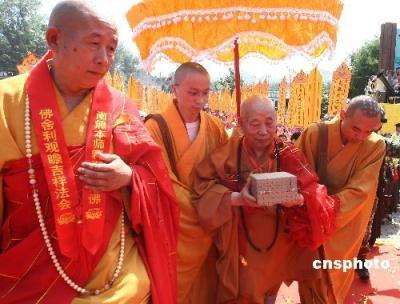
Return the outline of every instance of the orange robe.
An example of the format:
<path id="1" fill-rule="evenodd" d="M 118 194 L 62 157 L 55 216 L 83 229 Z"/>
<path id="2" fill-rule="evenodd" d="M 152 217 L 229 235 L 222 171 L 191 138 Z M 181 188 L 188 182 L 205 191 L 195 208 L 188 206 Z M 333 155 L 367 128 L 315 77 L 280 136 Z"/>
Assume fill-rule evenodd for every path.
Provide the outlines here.
<path id="1" fill-rule="evenodd" d="M 200 112 L 200 125 L 198 134 L 193 143 L 190 142 L 186 128 L 176 106 L 172 104 L 162 115 L 168 125 L 172 138 L 178 175 L 177 177 L 172 171 L 160 130 L 157 123 L 151 119 L 147 121 L 145 125 L 156 142 L 162 147 L 163 155 L 169 169 L 174 188 L 180 207 L 180 215 L 177 256 L 178 295 L 177 304 L 186 304 L 190 303 L 199 304 L 209 303 L 213 295 L 212 289 L 213 285 L 211 272 L 206 261 L 210 250 L 211 243 L 211 236 L 203 230 L 198 221 L 198 216 L 192 204 L 192 187 L 194 171 L 200 162 L 211 152 L 227 140 L 227 136 L 222 122 L 215 117 L 210 115 L 203 111 Z"/>
<path id="2" fill-rule="evenodd" d="M 114 145 L 115 153 L 134 167 L 132 190 L 137 182 L 147 194 L 165 198 L 158 200 L 152 200 L 151 204 L 158 202 L 166 205 L 154 207 L 157 217 L 143 205 L 143 190 L 133 190 L 132 197 L 127 189 L 110 192 L 111 196 L 117 198 L 112 203 L 118 206 L 122 197 L 127 208 L 127 213 L 132 223 L 131 227 L 126 224 L 125 252 L 124 261 L 120 275 L 109 290 L 99 295 L 86 296 L 77 294 L 60 278 L 51 262 L 49 255 L 40 234 L 28 180 L 27 161 L 24 157 L 25 149 L 24 134 L 25 86 L 28 75 L 22 75 L 0 81 L 0 142 L 4 145 L 0 150 L 1 187 L 0 191 L 0 260 L 15 263 L 9 267 L 4 262 L 0 262 L 0 303 L 16 302 L 55 303 L 71 302 L 76 304 L 91 303 L 148 303 L 150 299 L 155 303 L 174 303 L 170 299 L 175 297 L 175 270 L 174 254 L 177 235 L 172 236 L 168 245 L 162 243 L 166 258 L 147 260 L 147 254 L 155 255 L 160 253 L 150 252 L 146 241 L 154 242 L 146 237 L 149 230 L 147 221 L 155 219 L 164 221 L 160 225 L 163 232 L 159 233 L 159 228 L 153 227 L 152 232 L 158 241 L 161 234 L 166 235 L 177 217 L 177 213 L 168 213 L 177 209 L 171 185 L 169 185 L 171 197 L 168 202 L 168 179 L 165 179 L 167 188 L 162 183 L 158 183 L 149 171 L 140 165 L 142 160 L 146 160 L 151 168 L 157 162 L 156 169 L 158 176 L 167 175 L 166 169 L 162 167 L 161 154 L 136 115 L 132 105 L 126 105 L 126 114 L 119 116 L 123 105 L 119 104 L 115 107 L 113 132 L 114 142 L 124 134 L 124 144 Z M 97 258 L 87 256 L 86 262 L 93 267 L 89 277 L 80 284 L 90 289 L 104 286 L 111 277 L 117 262 L 120 245 L 120 220 L 115 227 L 111 227 L 109 235 L 104 234 L 104 252 Z M 56 96 L 66 143 L 69 150 L 80 150 L 84 147 L 91 103 L 91 93 L 76 108 L 69 112 L 61 95 L 56 89 Z M 32 151 L 35 162 L 43 210 L 50 235 L 54 229 L 51 204 L 47 204 L 48 190 L 42 172 L 35 133 L 32 132 Z M 154 262 L 156 261 L 163 270 L 167 269 L 166 260 L 171 260 L 171 279 L 166 280 L 169 274 L 162 278 L 163 283 L 171 291 L 161 294 L 156 294 L 159 289 L 154 279 Z M 58 253 L 56 238 L 53 245 L 68 275 L 77 280 L 81 269 L 85 269 L 86 263 L 80 263 L 78 273 L 71 273 L 68 268 L 69 262 Z M 161 187 L 155 194 L 146 181 L 156 183 Z M 25 252 L 20 258 L 16 253 L 25 248 Z M 130 229 L 136 230 L 138 236 L 134 238 Z M 33 237 L 37 237 L 39 242 L 34 242 L 28 243 Z M 40 282 L 44 279 L 46 273 L 46 282 L 41 286 Z M 20 188 L 28 189 L 26 193 L 21 193 Z M 18 174 L 22 177 L 20 181 L 16 180 Z M 136 125 L 129 120 L 136 119 Z M 131 205 L 131 199 L 136 203 Z M 139 155 L 137 159 L 130 159 Z"/>
<path id="3" fill-rule="evenodd" d="M 237 136 L 230 139 L 228 143 L 215 151 L 198 167 L 194 184 L 196 195 L 194 202 L 199 214 L 200 222 L 205 230 L 213 234 L 213 240 L 218 250 L 218 260 L 216 264 L 219 278 L 218 295 L 217 303 L 258 303 L 263 304 L 267 294 L 271 296 L 276 294 L 282 281 L 303 280 L 318 277 L 320 273 L 312 268 L 312 262 L 317 256 L 316 251 L 298 246 L 298 241 L 302 242 L 304 234 L 298 231 L 304 229 L 308 236 L 315 234 L 312 228 L 303 222 L 300 229 L 298 225 L 293 225 L 292 220 L 301 217 L 308 219 L 302 212 L 307 210 L 313 204 L 314 217 L 320 219 L 315 228 L 326 226 L 321 230 L 329 234 L 333 230 L 335 210 L 335 200 L 327 196 L 325 188 L 317 184 L 317 176 L 308 170 L 308 166 L 303 156 L 292 146 L 284 145 L 280 157 L 282 171 L 289 172 L 298 176 L 299 187 L 305 197 L 305 207 L 282 208 L 279 214 L 279 223 L 276 242 L 268 252 L 259 252 L 250 245 L 246 237 L 240 212 L 238 207 L 232 207 L 230 197 L 233 189 L 238 192 L 242 185 L 237 190 L 237 178 L 238 162 L 241 137 Z M 249 234 L 254 244 L 263 249 L 273 242 L 276 226 L 276 207 L 254 208 L 242 208 Z M 242 180 L 245 181 L 253 169 L 247 153 L 241 153 L 240 169 Z M 277 161 L 271 157 L 266 164 L 261 167 L 264 172 L 268 172 L 267 167 L 271 171 L 277 171 Z M 325 218 L 320 215 L 325 212 L 330 215 Z M 309 243 L 312 248 L 318 245 Z M 318 208 L 326 204 L 327 208 Z M 326 237 L 325 235 L 318 244 Z M 296 214 L 292 216 L 296 209 Z"/>
<path id="4" fill-rule="evenodd" d="M 383 139 L 375 133 L 371 134 L 366 141 L 357 143 L 349 143 L 343 146 L 341 142 L 340 127 L 340 121 L 336 119 L 328 123 L 328 145 L 326 185 L 330 194 L 335 194 L 340 200 L 340 209 L 337 216 L 337 229 L 329 240 L 323 245 L 324 259 L 331 260 L 352 260 L 357 256 L 370 216 L 376 194 L 379 172 L 385 153 L 385 145 Z M 310 304 L 315 303 L 343 303 L 353 281 L 354 269 L 344 272 L 340 269 L 332 269 L 324 272 L 324 277 L 319 280 L 299 284 L 302 303 Z M 315 169 L 317 165 L 318 155 L 318 126 L 314 124 L 307 128 L 298 140 L 296 144 L 305 154 L 311 165 Z"/>

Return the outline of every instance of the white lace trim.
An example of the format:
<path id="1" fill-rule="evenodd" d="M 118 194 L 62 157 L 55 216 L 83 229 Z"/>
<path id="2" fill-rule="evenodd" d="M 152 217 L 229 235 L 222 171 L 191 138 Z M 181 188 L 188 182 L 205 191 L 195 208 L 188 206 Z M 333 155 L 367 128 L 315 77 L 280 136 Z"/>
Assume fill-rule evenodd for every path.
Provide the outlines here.
<path id="1" fill-rule="evenodd" d="M 319 48 L 326 43 L 328 47 L 323 57 L 332 55 L 335 45 L 327 32 L 322 32 L 306 45 L 300 46 L 290 46 L 280 39 L 273 35 L 263 32 L 252 31 L 239 33 L 215 47 L 201 50 L 196 50 L 187 42 L 183 39 L 178 37 L 165 37 L 156 41 L 152 46 L 148 57 L 141 62 L 146 71 L 150 71 L 153 64 L 162 58 L 168 58 L 163 52 L 170 49 L 175 49 L 187 56 L 193 61 L 209 60 L 221 63 L 217 58 L 219 54 L 231 52 L 234 47 L 234 41 L 238 36 L 238 43 L 250 44 L 257 43 L 270 47 L 274 47 L 283 51 L 288 55 L 283 59 L 289 59 L 294 56 L 302 56 L 312 63 L 317 63 L 321 61 L 321 56 L 315 58 L 311 55 Z M 282 61 L 282 59 L 274 60 L 259 53 L 259 57 L 273 61 Z"/>
<path id="2" fill-rule="evenodd" d="M 138 35 L 147 30 L 152 30 L 183 22 L 190 22 L 195 23 L 210 22 L 235 18 L 239 20 L 251 20 L 252 23 L 275 20 L 282 21 L 289 19 L 316 22 L 326 22 L 336 28 L 338 27 L 338 19 L 328 12 L 324 11 L 307 9 L 287 8 L 261 8 L 239 7 L 228 7 L 228 8 L 193 10 L 182 10 L 173 13 L 155 17 L 148 17 L 144 19 L 133 28 L 132 29 L 132 36 L 134 40 Z"/>

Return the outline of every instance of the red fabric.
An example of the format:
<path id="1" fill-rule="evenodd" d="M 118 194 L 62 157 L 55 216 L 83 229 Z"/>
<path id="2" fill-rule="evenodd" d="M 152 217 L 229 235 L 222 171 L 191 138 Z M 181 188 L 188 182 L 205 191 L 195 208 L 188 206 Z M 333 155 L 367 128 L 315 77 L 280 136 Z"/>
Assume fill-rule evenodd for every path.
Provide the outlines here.
<path id="1" fill-rule="evenodd" d="M 152 289 L 152 303 L 162 303 L 169 304 L 176 303 L 176 252 L 178 231 L 179 209 L 166 166 L 161 157 L 161 150 L 153 141 L 144 129 L 142 122 L 136 116 L 130 124 L 115 128 L 114 132 L 115 140 L 119 142 L 115 146 L 115 152 L 128 163 L 132 165 L 133 170 L 132 183 L 132 199 L 131 214 L 132 226 L 138 237 L 139 248 L 143 256 L 151 279 Z M 141 139 L 135 146 L 135 153 L 131 152 L 132 146 L 131 139 Z M 128 111 L 132 113 L 133 103 L 127 102 Z"/>
<path id="2" fill-rule="evenodd" d="M 289 237 L 303 247 L 315 249 L 325 242 L 334 231 L 335 227 L 336 212 L 338 211 L 340 203 L 339 199 L 335 196 L 329 196 L 325 187 L 319 184 L 317 174 L 313 172 L 304 155 L 300 150 L 290 143 L 284 143 L 285 147 L 281 150 L 281 170 L 297 176 L 298 184 L 299 189 L 304 198 L 304 206 L 297 206 L 284 209 L 287 216 L 287 222 Z"/>
<path id="3" fill-rule="evenodd" d="M 32 120 L 43 165 L 44 166 L 52 203 L 58 241 L 62 254 L 72 259 L 76 258 L 78 254 L 78 240 L 94 256 L 101 243 L 105 219 L 105 209 L 106 193 L 98 193 L 100 200 L 95 208 L 89 204 L 89 197 L 94 192 L 84 189 L 82 195 L 78 195 L 76 188 L 76 181 L 71 162 L 68 156 L 68 150 L 65 142 L 59 110 L 56 101 L 56 95 L 47 62 L 54 55 L 49 51 L 32 70 L 26 82 L 26 92 L 29 98 Z M 94 138 L 102 142 L 103 147 L 95 151 L 110 152 L 112 121 L 111 113 L 114 102 L 109 102 L 113 98 L 104 80 L 101 80 L 94 89 L 86 139 L 85 154 L 85 161 L 91 162 L 95 160 L 94 153 Z M 49 156 L 57 156 L 61 158 L 59 163 L 50 162 Z M 101 128 L 104 138 L 95 138 L 97 128 Z M 49 131 L 55 132 L 57 139 L 46 138 Z M 59 224 L 61 218 L 73 218 L 67 223 Z M 97 218 L 87 216 L 91 212 L 97 212 Z M 97 124 L 98 116 L 106 125 Z M 51 144 L 57 149 L 47 149 L 46 145 Z M 55 179 L 52 168 L 58 171 Z M 77 219 L 81 219 L 81 224 L 77 225 Z M 76 236 L 80 234 L 80 241 Z"/>
<path id="4" fill-rule="evenodd" d="M 399 175 L 398 171 L 396 167 L 395 166 L 392 170 L 393 174 L 392 181 L 395 182 L 399 181 Z"/>
<path id="5" fill-rule="evenodd" d="M 0 303 L 29 303 L 36 302 L 45 292 L 52 285 L 41 303 L 70 303 L 77 293 L 61 279 L 56 280 L 58 275 L 51 261 L 42 237 L 37 218 L 27 171 L 27 159 L 23 158 L 7 164 L 4 168 L 4 185 L 3 189 L 4 203 L 6 207 L 4 220 L 1 230 L 0 277 Z M 42 209 L 49 235 L 53 235 L 52 242 L 56 254 L 67 273 L 77 284 L 84 285 L 87 280 L 104 253 L 121 211 L 119 192 L 114 192 L 109 194 L 107 198 L 106 221 L 102 242 L 98 253 L 92 257 L 81 245 L 78 249 L 78 257 L 74 262 L 61 254 L 56 237 L 53 212 L 49 197 L 48 189 L 39 155 L 35 155 L 33 159 Z M 69 153 L 75 169 L 83 159 L 84 146 L 69 147 Z M 77 181 L 78 193 L 82 188 L 82 184 Z"/>
<path id="6" fill-rule="evenodd" d="M 178 225 L 178 207 L 170 180 L 158 146 L 154 143 L 145 129 L 131 100 L 126 100 L 126 112 L 130 117 L 130 122 L 115 127 L 113 131 L 113 141 L 116 153 L 133 168 L 131 209 L 132 227 L 138 234 L 136 241 L 151 280 L 152 303 L 172 304 L 176 302 L 176 249 Z M 4 203 L 6 207 L 5 216 L 0 235 L 1 246 L 0 259 L 0 303 L 32 303 L 41 298 L 41 303 L 70 303 L 77 293 L 61 279 L 53 266 L 41 236 L 28 179 L 26 158 L 7 164 L 4 169 Z M 84 286 L 105 251 L 120 214 L 121 207 L 119 191 L 107 192 L 105 229 L 99 251 L 93 256 L 80 246 L 78 259 L 72 261 L 61 255 L 56 240 L 52 239 L 55 251 L 68 275 L 77 283 Z M 33 159 L 38 183 L 38 187 L 47 229 L 51 235 L 55 235 L 54 219 L 46 183 L 39 155 L 35 155 Z M 122 95 L 114 89 L 109 88 L 113 104 L 113 116 L 115 120 L 122 109 Z M 68 147 L 75 170 L 83 159 L 84 147 Z M 78 182 L 78 192 L 81 192 L 81 186 Z"/>

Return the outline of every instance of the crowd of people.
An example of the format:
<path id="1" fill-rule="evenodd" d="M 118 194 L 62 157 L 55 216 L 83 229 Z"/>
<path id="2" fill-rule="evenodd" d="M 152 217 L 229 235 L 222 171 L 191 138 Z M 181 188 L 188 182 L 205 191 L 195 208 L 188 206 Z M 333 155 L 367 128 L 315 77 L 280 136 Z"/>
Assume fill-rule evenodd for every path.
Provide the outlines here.
<path id="1" fill-rule="evenodd" d="M 127 303 L 182 304 L 275 303 L 280 285 L 298 281 L 301 302 L 307 304 L 319 303 L 332 304 L 344 302 L 353 280 L 354 270 L 315 268 L 315 261 L 353 260 L 359 254 L 374 208 L 382 164 L 386 154 L 385 140 L 377 133 L 382 125 L 382 108 L 369 96 L 356 96 L 334 120 L 312 124 L 303 130 L 277 127 L 275 105 L 265 96 L 253 96 L 243 101 L 237 122 L 222 113 L 215 113 L 219 118 L 204 111 L 210 90 L 210 75 L 200 63 L 186 62 L 175 71 L 172 87 L 175 98 L 164 112 L 147 116 L 144 124 L 132 101 L 106 84 L 103 78 L 113 62 L 118 41 L 116 26 L 105 13 L 79 0 L 63 0 L 56 5 L 50 16 L 46 37 L 49 50 L 30 73 L 0 80 L 0 172 L 0 303 Z M 278 172 L 289 172 L 297 181 L 291 197 L 283 195 L 277 204 L 263 204 L 253 191 L 250 176 Z M 276 188 L 263 192 L 281 195 Z M 236 124 L 227 126 L 220 118 Z M 234 127 L 230 137 L 225 130 Z"/>

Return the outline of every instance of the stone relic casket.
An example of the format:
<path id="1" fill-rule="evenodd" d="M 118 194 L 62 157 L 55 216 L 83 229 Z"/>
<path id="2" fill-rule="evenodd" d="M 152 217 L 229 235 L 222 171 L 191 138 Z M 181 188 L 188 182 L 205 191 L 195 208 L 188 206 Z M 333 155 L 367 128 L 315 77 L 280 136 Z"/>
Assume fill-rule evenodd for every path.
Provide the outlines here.
<path id="1" fill-rule="evenodd" d="M 296 199 L 298 191 L 297 184 L 297 180 L 296 176 L 286 172 L 273 172 L 269 173 L 253 173 L 250 175 L 251 183 L 250 189 L 252 194 L 257 200 L 257 204 L 265 206 L 271 206 L 282 203 L 282 202 Z"/>

